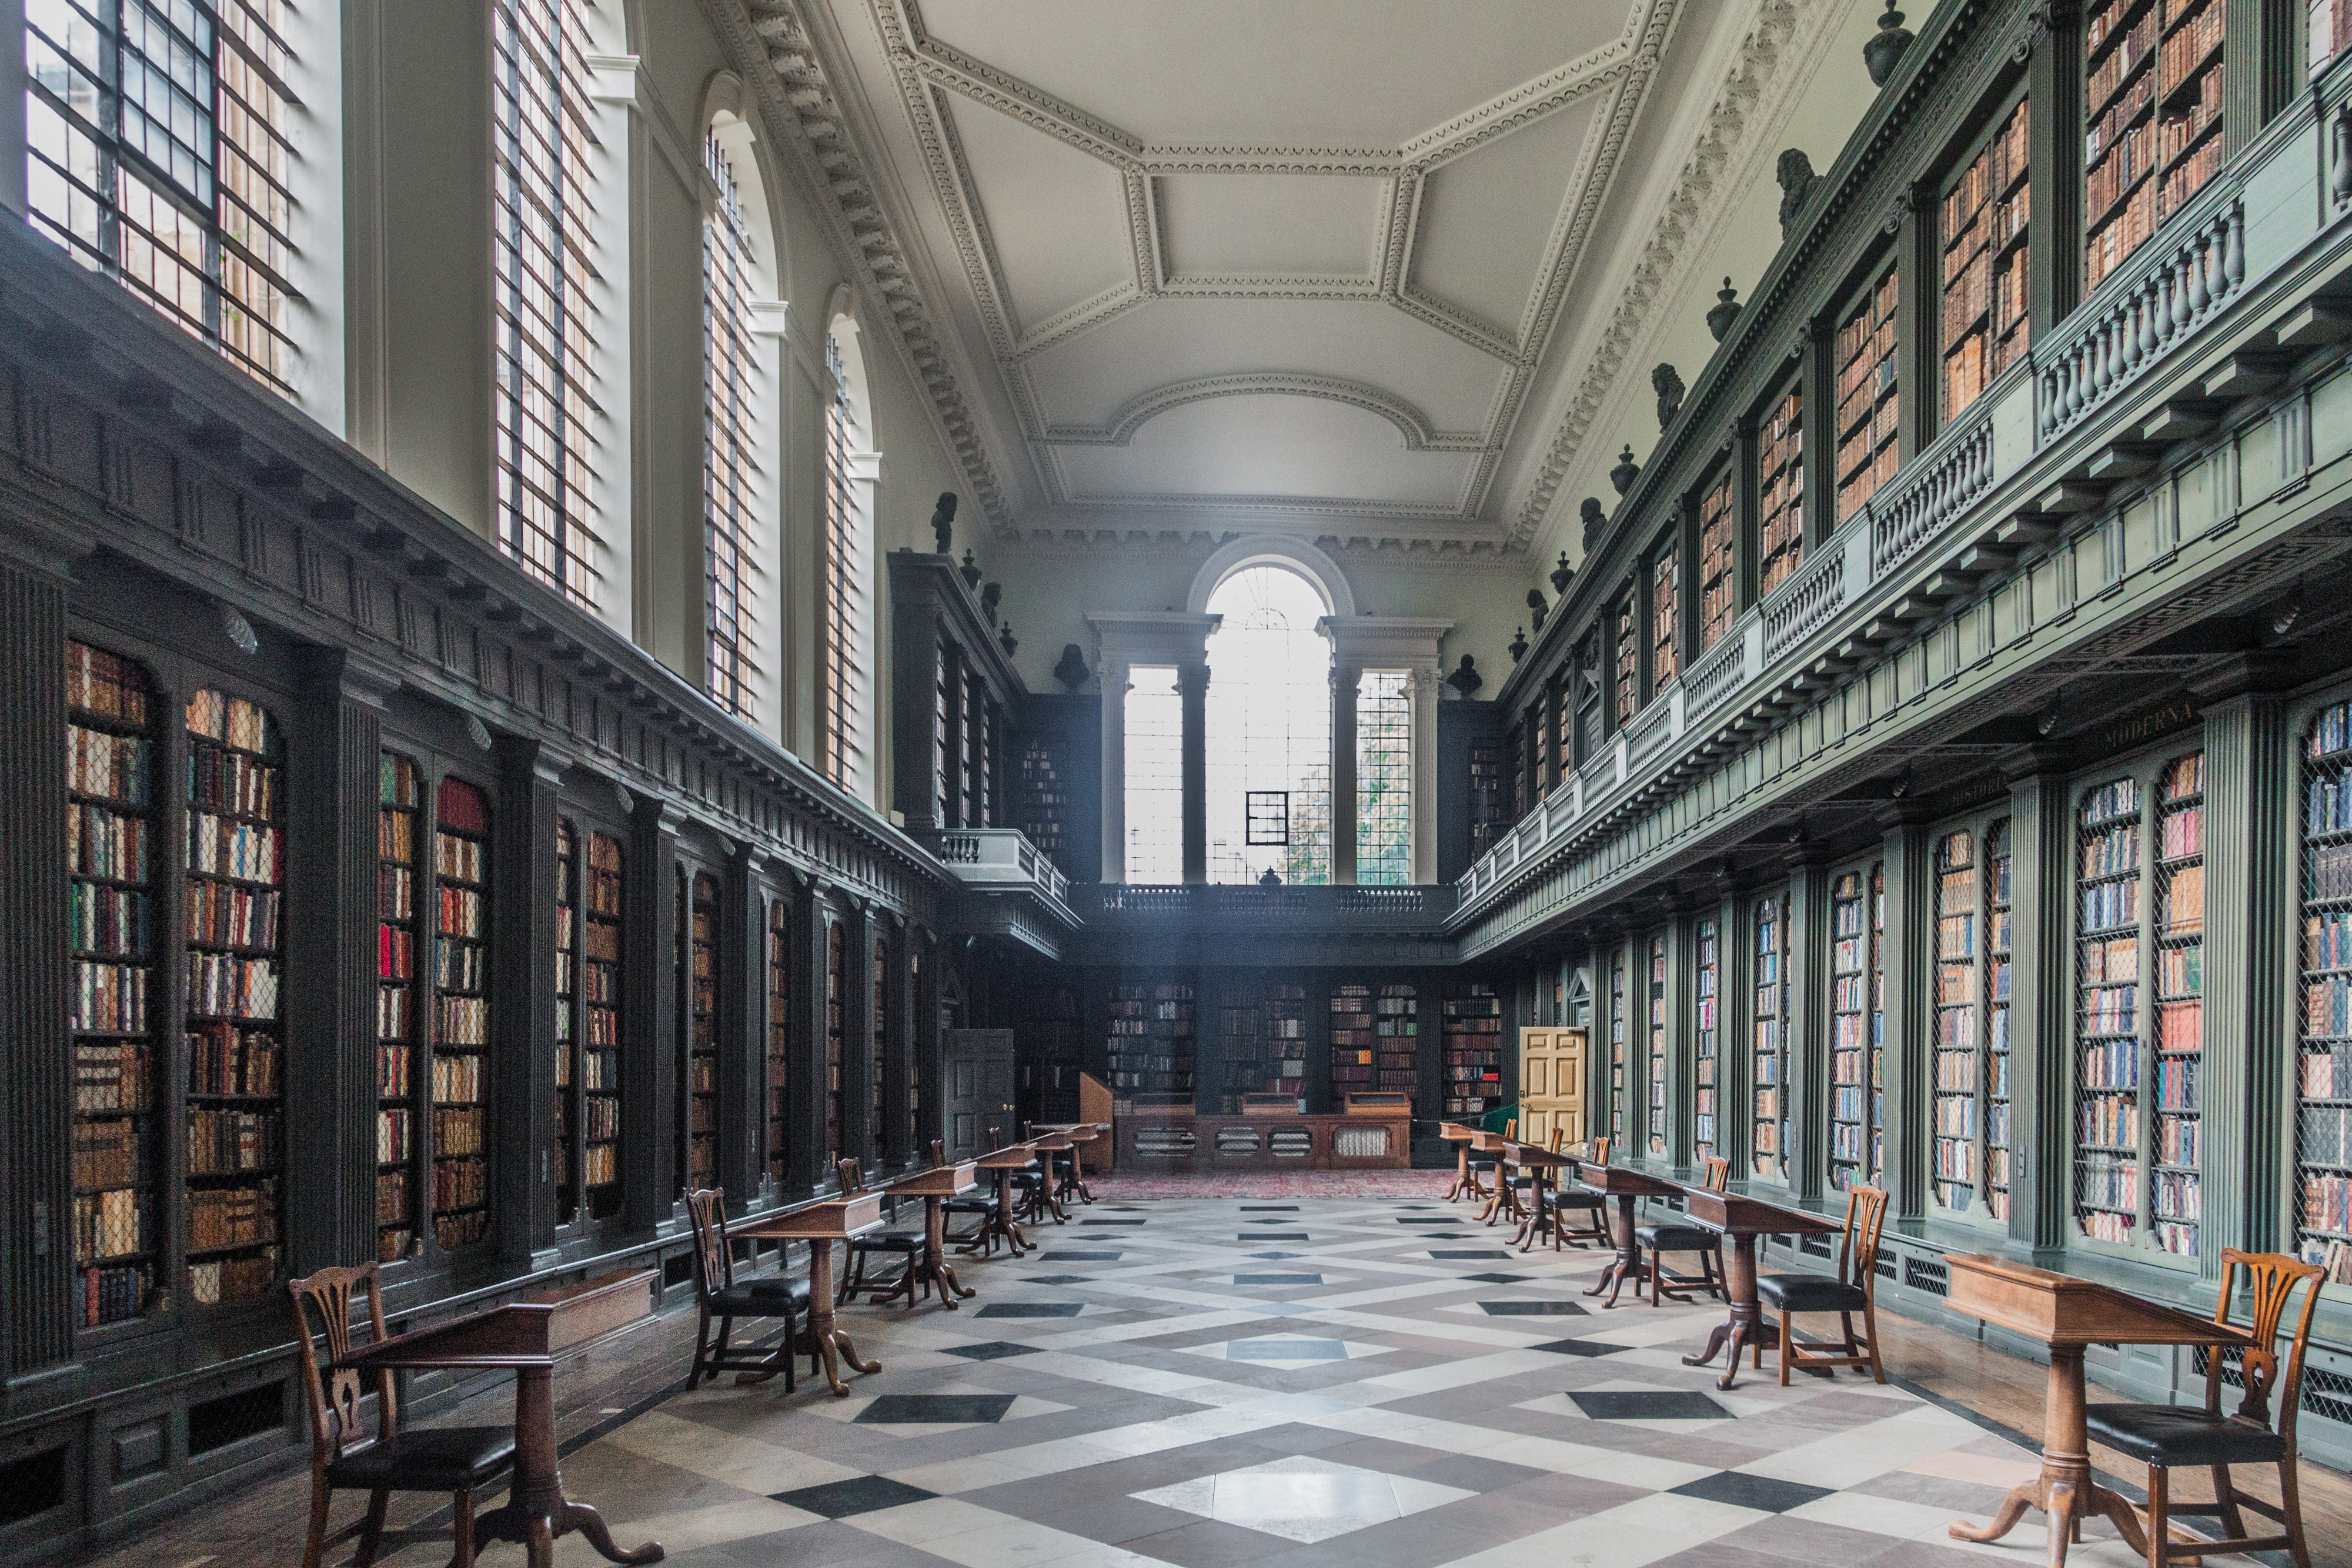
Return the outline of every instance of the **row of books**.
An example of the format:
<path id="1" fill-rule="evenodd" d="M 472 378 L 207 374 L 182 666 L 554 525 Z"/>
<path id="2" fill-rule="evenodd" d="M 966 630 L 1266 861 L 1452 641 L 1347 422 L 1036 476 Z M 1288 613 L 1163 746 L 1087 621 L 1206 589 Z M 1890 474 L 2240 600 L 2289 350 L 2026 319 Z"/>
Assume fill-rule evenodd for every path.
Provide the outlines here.
<path id="1" fill-rule="evenodd" d="M 2081 994 L 2080 1006 L 2081 1027 L 2084 1033 L 2096 1035 L 2128 1033 L 2137 1029 L 2137 985 L 2088 986 Z"/>
<path id="2" fill-rule="evenodd" d="M 79 1042 L 74 1050 L 75 1111 L 78 1115 L 137 1113 L 150 1110 L 150 1049 L 143 1041 Z"/>
<path id="3" fill-rule="evenodd" d="M 434 1225 L 436 1244 L 446 1251 L 457 1251 L 483 1240 L 488 1235 L 488 1214 L 486 1208 L 473 1208 L 458 1214 L 436 1217 Z"/>
<path id="4" fill-rule="evenodd" d="M 2084 1146 L 2103 1148 L 2137 1148 L 2139 1138 L 2139 1108 L 2136 1101 L 2126 1096 L 2093 1094 L 2078 1102 L 2076 1134 Z"/>
<path id="5" fill-rule="evenodd" d="M 146 1145 L 135 1122 L 124 1119 L 78 1122 L 73 1128 L 73 1184 L 78 1190 L 91 1191 L 144 1184 L 150 1180 Z"/>
<path id="6" fill-rule="evenodd" d="M 275 957 L 254 958 L 193 951 L 186 954 L 186 1009 L 191 1016 L 269 1019 L 276 1018 L 279 986 L 279 964 Z"/>
<path id="7" fill-rule="evenodd" d="M 436 875 L 461 883 L 480 883 L 486 880 L 486 844 L 478 840 L 445 831 L 436 834 Z"/>
<path id="8" fill-rule="evenodd" d="M 89 960 L 74 961 L 68 1026 L 76 1031 L 142 1032 L 147 1029 L 148 970 L 143 967 Z"/>
<path id="9" fill-rule="evenodd" d="M 191 812 L 187 822 L 187 865 L 190 872 L 273 883 L 278 880 L 280 830 L 269 824 L 241 821 L 206 812 Z"/>
<path id="10" fill-rule="evenodd" d="M 267 1294 L 277 1282 L 278 1264 L 275 1246 L 259 1254 L 242 1258 L 209 1260 L 189 1265 L 190 1295 L 200 1305 L 215 1305 L 249 1300 Z"/>
<path id="11" fill-rule="evenodd" d="M 276 1169 L 280 1161 L 281 1117 L 278 1112 L 212 1107 L 193 1107 L 188 1111 L 186 1134 L 188 1171 L 191 1176 L 225 1175 Z"/>
<path id="12" fill-rule="evenodd" d="M 67 827 L 68 868 L 69 874 L 130 882 L 144 882 L 150 874 L 150 828 L 145 819 L 123 815 L 99 806 L 76 801 L 68 806 Z"/>
<path id="13" fill-rule="evenodd" d="M 2088 41 L 2090 51 L 2095 54 L 2102 46 L 2112 44 L 2108 51 L 2090 71 L 2085 89 L 2086 102 L 2094 107 L 2104 103 L 2130 77 L 2151 59 L 2158 42 L 2158 19 L 2152 7 L 2143 12 L 2120 37 L 2104 34 Z M 2102 20 L 2108 13 L 2101 12 Z"/>
<path id="14" fill-rule="evenodd" d="M 376 1160 L 379 1165 L 403 1164 L 410 1158 L 413 1145 L 413 1111 L 401 1107 L 383 1107 L 377 1112 Z"/>
<path id="15" fill-rule="evenodd" d="M 486 1146 L 485 1131 L 486 1113 L 481 1107 L 437 1109 L 432 1113 L 435 1158 L 467 1156 L 481 1154 Z"/>
<path id="16" fill-rule="evenodd" d="M 185 724 L 189 733 L 252 753 L 272 755 L 278 750 L 278 729 L 266 709 L 248 700 L 232 697 L 207 688 L 193 695 L 185 706 Z"/>
<path id="17" fill-rule="evenodd" d="M 487 1042 L 488 1000 L 482 998 L 442 995 L 436 998 L 436 1043 L 445 1047 L 479 1047 Z"/>
<path id="18" fill-rule="evenodd" d="M 2079 1157 L 2075 1163 L 2076 1201 L 2081 1205 L 2100 1208 L 2130 1210 L 2137 1207 L 2140 1169 L 2137 1159 L 2095 1154 Z"/>
<path id="19" fill-rule="evenodd" d="M 405 1168 L 395 1166 L 379 1172 L 377 1179 L 377 1218 L 380 1225 L 406 1225 L 412 1218 L 413 1211 L 410 1197 L 411 1173 Z M 405 1237 L 404 1233 L 401 1248 L 404 1251 Z"/>
<path id="20" fill-rule="evenodd" d="M 2352 1231 L 2352 1176 L 2305 1176 L 2302 1185 L 2302 1223 L 2306 1231 L 2330 1232 L 2342 1235 Z"/>
<path id="21" fill-rule="evenodd" d="M 275 947 L 278 941 L 280 894 L 275 889 L 255 889 L 197 880 L 187 884 L 187 937 L 193 943 L 248 947 Z"/>
<path id="22" fill-rule="evenodd" d="M 2308 1105 L 2301 1107 L 2297 1134 L 2297 1147 L 2300 1159 L 2305 1164 L 2352 1166 L 2352 1107 Z"/>
<path id="23" fill-rule="evenodd" d="M 275 1096 L 280 1092 L 280 1046 L 271 1034 L 256 1030 L 235 1030 L 224 1023 L 187 1032 L 184 1041 L 186 1056 L 186 1087 L 189 1094 Z"/>
<path id="24" fill-rule="evenodd" d="M 2315 760 L 2352 749 L 2352 703 L 2340 703 L 2323 710 L 2315 719 L 2304 743 L 2305 756 Z"/>
<path id="25" fill-rule="evenodd" d="M 2168 861 L 2202 854 L 2201 807 L 2190 806 L 2168 810 L 2160 819 L 2159 856 Z"/>
<path id="26" fill-rule="evenodd" d="M 437 1212 L 470 1207 L 486 1202 L 488 1166 L 486 1162 L 475 1160 L 436 1162 L 432 1172 L 432 1207 Z"/>
<path id="27" fill-rule="evenodd" d="M 2307 1037 L 2332 1037 L 2352 1035 L 2352 975 L 2336 974 L 2308 978 L 2305 984 L 2304 1027 Z"/>
<path id="28" fill-rule="evenodd" d="M 2085 288 L 2094 287 L 2152 235 L 2157 225 L 2156 187 L 2152 182 L 2141 182 L 2112 219 L 2090 236 L 2085 251 Z"/>
<path id="29" fill-rule="evenodd" d="M 126 1187 L 76 1195 L 71 1202 L 75 1260 L 81 1264 L 147 1251 L 146 1225 L 147 1194 L 141 1189 Z"/>
<path id="30" fill-rule="evenodd" d="M 404 1041 L 410 1036 L 413 1026 L 413 991 L 403 984 L 380 984 L 376 998 L 376 1032 L 381 1040 Z"/>
<path id="31" fill-rule="evenodd" d="M 2156 1105 L 2158 1110 L 2193 1113 L 2200 1108 L 2200 1061 L 2194 1057 L 2168 1057 L 2158 1059 L 2155 1064 Z"/>
<path id="32" fill-rule="evenodd" d="M 146 1265 L 86 1268 L 82 1273 L 82 1323 L 84 1328 L 129 1320 L 141 1315 L 152 1287 L 152 1270 Z"/>
<path id="33" fill-rule="evenodd" d="M 205 1189 L 190 1193 L 190 1247 L 196 1251 L 272 1243 L 278 1239 L 278 1194 L 275 1181 L 264 1181 L 247 1186 Z"/>
<path id="34" fill-rule="evenodd" d="M 1974 1142 L 1965 1139 L 1938 1139 L 1934 1145 L 1933 1161 L 1935 1167 L 1934 1175 L 1938 1180 L 1973 1184 L 1976 1179 L 1976 1155 Z"/>
<path id="35" fill-rule="evenodd" d="M 142 725 L 149 721 L 149 693 L 143 673 L 132 663 L 76 641 L 68 643 L 67 667 L 67 699 L 71 706 L 127 724 Z"/>
<path id="36" fill-rule="evenodd" d="M 444 941 L 435 944 L 434 977 L 436 988 L 446 991 L 478 992 L 484 988 L 488 969 L 487 946 L 475 942 Z"/>
<path id="37" fill-rule="evenodd" d="M 101 798 L 135 808 L 145 807 L 151 785 L 152 745 L 147 739 L 68 725 L 67 768 L 68 789 L 75 793 Z"/>
<path id="38" fill-rule="evenodd" d="M 240 817 L 268 821 L 277 816 L 278 768 L 251 758 L 210 747 L 192 747 L 186 756 L 187 798 L 189 805 L 228 817 Z"/>
<path id="39" fill-rule="evenodd" d="M 2158 1116 L 2156 1123 L 2154 1154 L 2158 1164 L 2175 1166 L 2195 1166 L 2200 1163 L 2200 1121 L 2192 1117 Z"/>
<path id="40" fill-rule="evenodd" d="M 438 919 L 436 929 L 445 936 L 478 940 L 487 936 L 486 896 L 479 889 L 444 884 L 439 890 Z"/>
<path id="41" fill-rule="evenodd" d="M 2104 931 L 2137 923 L 2139 912 L 2139 881 L 2136 875 L 2122 880 L 2102 883 L 2081 888 L 2080 923 L 2083 931 Z"/>
<path id="42" fill-rule="evenodd" d="M 2311 846 L 2306 852 L 2305 896 L 2310 899 L 2333 899 L 2352 897 L 2352 841 Z"/>

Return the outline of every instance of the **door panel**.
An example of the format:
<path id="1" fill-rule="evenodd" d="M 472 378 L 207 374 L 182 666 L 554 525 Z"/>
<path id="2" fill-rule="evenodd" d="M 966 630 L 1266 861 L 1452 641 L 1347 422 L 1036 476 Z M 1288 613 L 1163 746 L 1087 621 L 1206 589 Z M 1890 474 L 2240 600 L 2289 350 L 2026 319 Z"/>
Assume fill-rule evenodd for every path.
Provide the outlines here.
<path id="1" fill-rule="evenodd" d="M 942 1126 L 949 1160 L 969 1160 L 989 1150 L 989 1129 L 997 1128 L 1004 1141 L 1016 1141 L 1013 1104 L 1014 1048 L 1013 1030 L 957 1029 L 942 1031 L 942 1061 L 946 1092 L 942 1107 Z"/>
<path id="2" fill-rule="evenodd" d="M 1521 1082 L 1519 1099 L 1520 1137 L 1527 1142 L 1549 1145 L 1556 1130 L 1560 1131 L 1563 1148 L 1582 1143 L 1588 1137 L 1585 1087 L 1587 1031 L 1581 1029 L 1528 1028 L 1520 1030 Z"/>

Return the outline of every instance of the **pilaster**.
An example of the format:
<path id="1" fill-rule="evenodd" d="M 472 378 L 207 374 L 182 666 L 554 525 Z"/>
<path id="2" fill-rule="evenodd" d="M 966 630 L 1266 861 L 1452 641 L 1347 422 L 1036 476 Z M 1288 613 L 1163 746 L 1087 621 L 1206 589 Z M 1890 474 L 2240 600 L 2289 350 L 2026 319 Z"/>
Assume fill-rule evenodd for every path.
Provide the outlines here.
<path id="1" fill-rule="evenodd" d="M 822 1185 L 826 1156 L 824 1043 L 827 928 L 830 910 L 819 894 L 817 881 L 795 869 L 791 873 L 792 941 L 790 990 L 792 1051 L 788 1063 L 787 1157 L 782 1197 L 787 1199 L 808 1196 Z"/>
<path id="2" fill-rule="evenodd" d="M 2012 923 L 2020 934 L 2042 934 L 2042 940 L 2020 940 L 2012 946 L 2011 1024 L 2011 1193 L 2010 1235 L 2012 1245 L 2039 1251 L 2062 1246 L 2067 1221 L 2071 1006 L 2068 979 L 2073 839 L 2063 758 L 2053 750 L 2011 764 Z M 1923 961 L 1927 951 L 1922 945 L 1912 949 Z"/>
<path id="3" fill-rule="evenodd" d="M 871 905 L 856 900 L 844 918 L 845 967 L 842 1061 L 841 1157 L 856 1157 L 863 1166 L 871 1166 L 877 1156 L 874 1106 L 881 1067 L 874 1039 L 874 965 L 875 915 Z"/>
<path id="4" fill-rule="evenodd" d="M 904 1168 L 916 1155 L 910 1125 L 913 1053 L 912 1032 L 914 995 L 908 963 L 913 936 L 902 915 L 893 913 L 884 917 L 879 925 L 887 945 L 887 958 L 883 976 L 884 1004 L 882 1082 L 882 1121 L 877 1139 L 877 1156 L 891 1167 Z"/>
<path id="5" fill-rule="evenodd" d="M 1416 666 L 1407 671 L 1412 776 L 1411 866 L 1412 882 L 1420 885 L 1438 883 L 1438 707 L 1442 680 L 1433 662 L 1427 666 Z"/>
<path id="6" fill-rule="evenodd" d="M 1928 1160 L 1932 1144 L 1927 1121 L 1930 1061 L 1932 896 L 1929 837 L 1921 810 L 1893 809 L 1880 816 L 1885 878 L 1882 1079 L 1876 1089 L 1884 1155 L 1877 1181 L 1889 1193 L 1891 1210 L 1895 1218 L 1917 1218 L 1925 1214 L 1928 1192 Z"/>
<path id="7" fill-rule="evenodd" d="M 2029 258 L 2028 299 L 2032 333 L 2037 340 L 2053 329 L 2078 304 L 2082 292 L 2083 172 L 2084 143 L 2082 133 L 2084 81 L 2081 8 L 2078 0 L 2061 0 L 2040 7 L 2040 25 L 2032 31 L 2028 72 L 2032 246 Z"/>
<path id="8" fill-rule="evenodd" d="M 677 822 L 667 802 L 648 793 L 638 796 L 632 820 L 624 890 L 624 997 L 630 1000 L 621 1020 L 621 1059 L 624 1212 L 628 1227 L 648 1228 L 672 1217 L 677 1151 Z"/>
<path id="9" fill-rule="evenodd" d="M 1177 680 L 1181 705 L 1182 875 L 1188 884 L 1207 882 L 1207 839 L 1205 702 L 1211 674 L 1204 659 L 1179 664 Z"/>
<path id="10" fill-rule="evenodd" d="M 535 1252 L 552 1245 L 556 1223 L 556 1064 L 550 1045 L 558 1036 L 555 971 L 547 956 L 556 951 L 558 788 L 564 763 L 535 740 L 502 736 L 498 741 L 498 831 L 492 843 L 493 988 L 500 1003 L 491 1009 L 493 1124 L 503 1157 L 492 1163 L 500 1258 L 527 1266 Z M 369 887 L 375 873 L 372 831 L 361 849 L 369 858 Z M 373 810 L 347 811 L 346 821 L 372 825 Z M 374 758 L 371 755 L 365 782 L 373 799 Z M 360 913 L 372 914 L 372 899 Z"/>
<path id="11" fill-rule="evenodd" d="M 1334 884 L 1348 885 L 1357 883 L 1358 797 L 1358 703 L 1362 670 L 1335 659 L 1329 675 L 1332 699 L 1330 732 L 1331 880 Z"/>
<path id="12" fill-rule="evenodd" d="M 1784 1181 L 1800 1197 L 1819 1197 L 1824 1189 L 1828 1151 L 1827 1115 L 1830 1077 L 1828 1014 L 1830 890 L 1827 864 L 1818 852 L 1809 848 L 1791 852 L 1783 978 L 1786 1024 L 1781 1043 Z"/>
<path id="13" fill-rule="evenodd" d="M 1124 748 L 1125 704 L 1132 675 L 1127 661 L 1104 655 L 1098 664 L 1100 771 L 1099 775 L 1100 881 L 1106 883 L 1124 883 L 1128 877 L 1125 850 Z"/>
<path id="14" fill-rule="evenodd" d="M 1688 904 L 1678 898 L 1669 900 L 1664 915 L 1665 1000 L 1663 1039 L 1656 1043 L 1664 1064 L 1664 1135 L 1654 1145 L 1647 1137 L 1647 1092 L 1643 1092 L 1644 1147 L 1651 1156 L 1678 1166 L 1688 1164 L 1691 1156 L 1688 1139 L 1695 976 L 1693 935 Z M 1646 1001 L 1650 979 L 1644 953 L 1643 994 Z"/>
<path id="15" fill-rule="evenodd" d="M 761 1144 L 765 1114 L 765 964 L 762 894 L 759 878 L 760 852 L 745 844 L 729 857 L 723 869 L 718 929 L 717 1060 L 717 1185 L 734 1197 L 734 1207 L 740 1210 L 760 1192 Z"/>

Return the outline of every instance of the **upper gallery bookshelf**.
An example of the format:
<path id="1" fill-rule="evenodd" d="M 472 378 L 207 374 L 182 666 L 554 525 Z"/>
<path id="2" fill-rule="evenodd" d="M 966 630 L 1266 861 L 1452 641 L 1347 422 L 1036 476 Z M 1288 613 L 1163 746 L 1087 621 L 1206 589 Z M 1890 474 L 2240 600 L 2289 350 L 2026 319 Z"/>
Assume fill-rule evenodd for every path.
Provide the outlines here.
<path id="1" fill-rule="evenodd" d="M 2107 0 L 2089 6 L 2084 19 L 2085 289 L 2093 288 L 2200 190 L 2221 165 L 2225 95 L 2222 73 L 2228 0 Z"/>
<path id="2" fill-rule="evenodd" d="M 1947 419 L 1958 413 L 2022 355 L 2029 340 L 2028 271 L 2030 116 L 2028 104 L 2021 98 L 1947 189 L 1941 207 L 1941 329 L 1944 411 Z"/>
<path id="3" fill-rule="evenodd" d="M 1896 315 L 1899 288 L 1897 267 L 1890 262 L 1840 320 L 1834 340 L 1837 405 L 1834 435 L 1835 513 L 1843 526 L 1895 471 L 1899 462 L 1900 396 Z"/>

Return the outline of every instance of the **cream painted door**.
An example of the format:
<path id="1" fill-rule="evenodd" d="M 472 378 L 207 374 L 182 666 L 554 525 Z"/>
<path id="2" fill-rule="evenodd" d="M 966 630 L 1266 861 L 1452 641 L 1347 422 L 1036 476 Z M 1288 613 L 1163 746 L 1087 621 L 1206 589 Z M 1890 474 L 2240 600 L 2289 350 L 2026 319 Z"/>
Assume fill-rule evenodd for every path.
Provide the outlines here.
<path id="1" fill-rule="evenodd" d="M 1528 1142 L 1549 1147 L 1555 1129 L 1561 1130 L 1560 1147 L 1573 1147 L 1587 1137 L 1587 1030 L 1561 1028 L 1523 1028 L 1520 1032 L 1519 1138 Z"/>

